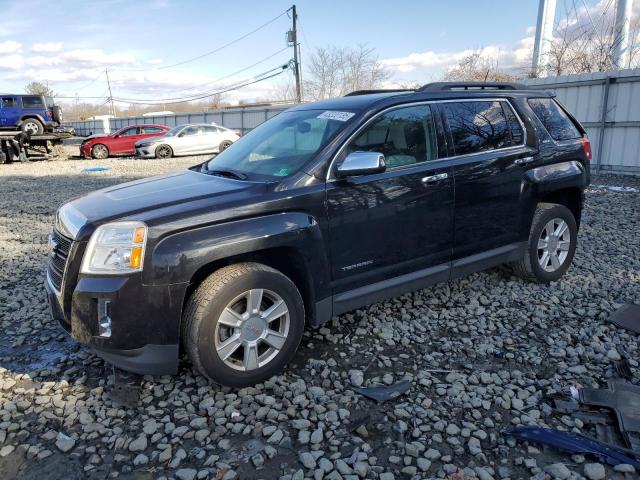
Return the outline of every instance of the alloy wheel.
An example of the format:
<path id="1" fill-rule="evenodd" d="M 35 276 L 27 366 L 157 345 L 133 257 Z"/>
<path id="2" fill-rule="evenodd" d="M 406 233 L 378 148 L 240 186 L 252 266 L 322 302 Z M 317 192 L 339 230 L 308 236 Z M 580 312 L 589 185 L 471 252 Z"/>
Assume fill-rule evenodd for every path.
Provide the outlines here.
<path id="1" fill-rule="evenodd" d="M 234 298 L 224 309 L 217 322 L 214 337 L 216 351 L 222 361 L 228 366 L 236 370 L 249 371 L 263 367 L 274 359 L 285 345 L 290 326 L 290 316 L 288 307 L 284 300 L 275 292 L 265 289 L 251 289 Z"/>
<path id="2" fill-rule="evenodd" d="M 24 127 L 24 131 L 27 132 L 32 135 L 36 135 L 39 131 L 39 127 L 38 126 L 35 122 L 31 121 L 27 121 Z"/>
<path id="3" fill-rule="evenodd" d="M 565 262 L 569 253 L 571 242 L 571 235 L 570 230 L 566 222 L 560 218 L 554 218 L 547 223 L 542 230 L 537 245 L 538 261 L 543 270 L 549 272 L 553 272 L 559 269 Z"/>

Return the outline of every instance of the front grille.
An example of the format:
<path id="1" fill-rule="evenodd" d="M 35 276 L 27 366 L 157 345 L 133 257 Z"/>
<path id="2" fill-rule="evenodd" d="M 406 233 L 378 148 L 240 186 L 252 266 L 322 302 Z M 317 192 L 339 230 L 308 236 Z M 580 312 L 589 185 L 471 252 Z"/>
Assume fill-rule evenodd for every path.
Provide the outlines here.
<path id="1" fill-rule="evenodd" d="M 49 255 L 48 272 L 51 282 L 57 291 L 61 291 L 62 284 L 66 266 L 72 244 L 72 240 L 60 234 L 57 230 L 53 229 L 51 235 L 50 244 L 52 249 Z"/>

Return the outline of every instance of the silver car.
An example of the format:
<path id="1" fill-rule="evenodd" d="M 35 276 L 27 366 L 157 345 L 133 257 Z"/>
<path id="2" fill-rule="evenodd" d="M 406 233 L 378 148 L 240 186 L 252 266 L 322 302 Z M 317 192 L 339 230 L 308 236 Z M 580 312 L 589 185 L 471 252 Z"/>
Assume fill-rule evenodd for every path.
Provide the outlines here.
<path id="1" fill-rule="evenodd" d="M 225 149 L 238 139 L 239 135 L 234 131 L 217 125 L 205 124 L 188 124 L 174 127 L 163 136 L 141 140 L 135 143 L 136 155 L 145 158 L 168 158 L 173 156 L 217 153 Z"/>

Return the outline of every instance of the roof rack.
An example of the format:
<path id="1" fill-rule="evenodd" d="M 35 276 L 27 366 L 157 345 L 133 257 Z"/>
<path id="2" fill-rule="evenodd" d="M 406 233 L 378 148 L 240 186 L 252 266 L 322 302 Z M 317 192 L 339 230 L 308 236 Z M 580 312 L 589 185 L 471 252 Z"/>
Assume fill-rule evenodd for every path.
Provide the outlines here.
<path id="1" fill-rule="evenodd" d="M 380 93 L 387 93 L 400 92 L 415 91 L 412 89 L 368 89 L 366 90 L 357 90 L 349 93 L 344 96 L 346 97 L 371 94 Z"/>
<path id="2" fill-rule="evenodd" d="M 456 90 L 522 90 L 527 88 L 522 84 L 507 82 L 490 82 L 468 81 L 464 81 L 462 82 L 437 82 L 426 84 L 416 90 L 420 92 L 440 92 Z"/>

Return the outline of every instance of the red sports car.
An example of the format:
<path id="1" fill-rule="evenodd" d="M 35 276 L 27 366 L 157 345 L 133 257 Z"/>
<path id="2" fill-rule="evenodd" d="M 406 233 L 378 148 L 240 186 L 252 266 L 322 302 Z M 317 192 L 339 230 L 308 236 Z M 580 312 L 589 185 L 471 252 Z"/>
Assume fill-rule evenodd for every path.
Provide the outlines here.
<path id="1" fill-rule="evenodd" d="M 133 155 L 135 152 L 135 143 L 140 140 L 164 135 L 170 128 L 164 125 L 146 124 L 141 125 L 131 125 L 124 127 L 117 131 L 108 135 L 93 135 L 84 140 L 80 147 L 80 155 L 86 158 L 104 159 L 112 155 Z"/>

